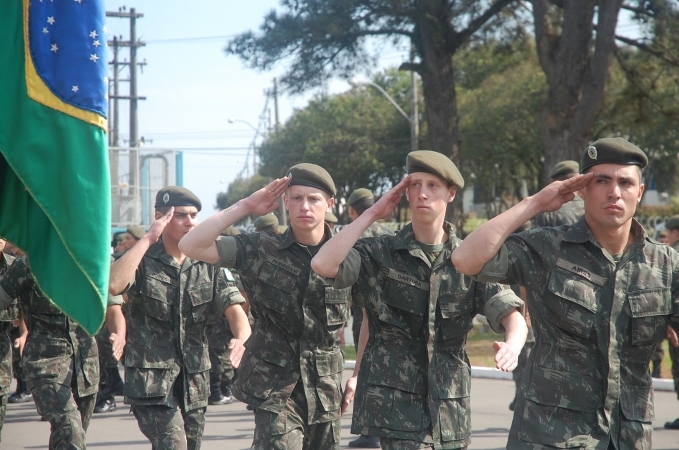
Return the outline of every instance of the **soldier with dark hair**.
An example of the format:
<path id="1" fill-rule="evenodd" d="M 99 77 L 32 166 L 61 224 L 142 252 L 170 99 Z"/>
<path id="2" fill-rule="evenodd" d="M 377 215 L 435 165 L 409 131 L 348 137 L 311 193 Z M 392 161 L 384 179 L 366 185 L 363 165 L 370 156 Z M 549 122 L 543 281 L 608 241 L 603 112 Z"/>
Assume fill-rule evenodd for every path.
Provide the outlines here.
<path id="1" fill-rule="evenodd" d="M 254 449 L 327 450 L 340 449 L 340 429 L 341 375 L 343 367 L 343 357 L 340 346 L 340 334 L 348 317 L 349 288 L 335 289 L 328 281 L 311 270 L 310 260 L 332 235 L 324 221 L 326 211 L 334 205 L 335 185 L 327 171 L 318 165 L 302 163 L 290 168 L 287 175 L 208 219 L 185 236 L 179 246 L 190 256 L 237 270 L 247 288 L 249 282 L 253 291 L 249 300 L 257 323 L 234 382 L 233 396 L 255 407 L 255 430 L 253 444 Z M 231 237 L 218 236 L 223 228 L 251 214 L 263 215 L 278 208 L 276 201 L 284 192 L 285 205 L 290 215 L 290 226 L 283 234 L 263 233 L 247 233 Z"/>
<path id="2" fill-rule="evenodd" d="M 263 216 L 257 218 L 254 222 L 256 232 L 270 232 L 276 234 L 280 234 L 279 220 L 275 214 L 270 213 Z"/>
<path id="3" fill-rule="evenodd" d="M 174 186 L 161 189 L 156 196 L 156 220 L 148 231 L 137 243 L 112 265 L 109 287 L 110 294 L 128 293 L 127 344 L 125 355 L 125 402 L 131 405 L 141 431 L 151 442 L 154 449 L 200 449 L 205 422 L 205 412 L 208 401 L 210 363 L 207 336 L 208 317 L 212 315 L 225 316 L 235 337 L 229 344 L 232 364 L 237 367 L 243 352 L 243 342 L 250 336 L 250 327 L 241 305 L 245 301 L 227 272 L 212 265 L 190 259 L 180 251 L 177 245 L 180 239 L 196 225 L 201 202 L 192 192 L 184 188 Z"/>
<path id="4" fill-rule="evenodd" d="M 542 212 L 532 219 L 531 223 L 533 227 L 551 227 L 563 225 L 571 225 L 578 221 L 584 214 L 584 203 L 581 197 L 576 194 L 573 200 L 565 204 L 559 210 L 548 212 Z M 579 162 L 570 160 L 560 162 L 553 167 L 549 174 L 552 181 L 564 181 L 569 179 L 578 175 L 579 171 Z"/>

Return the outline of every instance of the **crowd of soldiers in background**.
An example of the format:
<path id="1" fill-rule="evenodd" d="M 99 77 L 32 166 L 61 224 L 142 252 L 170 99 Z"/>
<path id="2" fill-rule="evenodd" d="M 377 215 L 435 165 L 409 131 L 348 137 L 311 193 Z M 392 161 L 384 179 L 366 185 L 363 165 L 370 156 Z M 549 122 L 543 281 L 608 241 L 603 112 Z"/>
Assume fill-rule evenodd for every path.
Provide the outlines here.
<path id="1" fill-rule="evenodd" d="M 0 240 L 3 255 L 0 259 L 0 279 L 5 293 L 17 292 L 18 301 L 0 315 L 3 336 L 11 343 L 0 366 L 1 395 L 0 432 L 7 404 L 35 401 L 38 411 L 52 426 L 49 448 L 57 448 L 60 441 L 83 442 L 91 414 L 115 411 L 117 407 L 115 397 L 130 393 L 119 373 L 120 355 L 116 355 L 115 342 L 109 327 L 104 326 L 94 341 L 44 297 L 30 275 L 30 265 L 19 249 Z M 177 396 L 187 398 L 179 407 L 185 417 L 186 437 L 190 448 L 199 448 L 204 417 L 197 417 L 192 435 L 188 421 L 192 390 L 209 386 L 206 401 L 210 406 L 233 403 L 232 384 L 237 369 L 230 354 L 235 337 L 226 314 L 209 314 L 206 328 L 209 344 L 209 383 L 199 382 L 194 386 L 189 384 L 189 392 L 182 392 L 182 388 L 170 387 Z M 575 224 L 584 213 L 584 202 L 577 196 L 556 212 L 540 214 L 516 232 L 534 227 L 550 227 Z M 236 287 L 241 300 L 231 293 L 222 312 L 235 305 L 241 307 L 248 316 L 250 326 L 255 327 L 256 316 L 248 305 L 256 288 L 234 270 L 225 270 L 225 286 Z M 124 232 L 114 233 L 112 243 L 112 258 L 117 260 L 131 250 L 148 232 L 140 226 L 131 226 Z M 376 199 L 368 189 L 357 189 L 348 199 L 347 205 L 352 222 L 375 204 Z M 534 341 L 529 312 L 524 304 L 520 309 L 528 326 L 528 336 L 513 374 L 517 390 Z M 658 240 L 679 251 L 679 215 L 666 221 L 664 230 L 659 233 Z M 579 174 L 579 164 L 574 161 L 565 161 L 556 165 L 550 174 L 553 181 L 564 181 Z M 280 235 L 281 231 L 276 214 L 270 213 L 257 218 L 254 222 L 256 232 Z M 26 345 L 26 337 L 36 329 L 45 333 L 44 337 L 69 340 L 74 348 L 50 347 L 46 340 L 37 345 Z M 196 206 L 199 211 L 201 203 L 179 188 L 159 192 L 159 199 L 168 194 L 182 197 L 178 202 L 161 202 L 166 207 Z M 157 448 L 175 448 L 177 436 L 170 436 L 167 447 L 163 445 L 164 436 L 153 436 L 143 428 L 143 422 L 152 416 L 134 411 L 142 430 Z M 351 305 L 353 343 L 358 347 L 364 314 L 361 306 Z M 675 388 L 679 395 L 679 350 L 675 334 L 669 347 Z M 45 378 L 56 381 L 63 388 L 71 391 L 67 401 L 59 402 L 56 395 L 50 394 L 41 380 Z M 361 434 L 349 447 L 380 448 L 380 437 L 375 435 Z M 119 307 L 129 322 L 131 313 L 127 301 L 129 287 L 120 295 L 122 301 L 109 300 L 108 309 Z M 363 238 L 391 234 L 391 230 L 377 222 L 362 234 Z M 652 375 L 659 378 L 663 350 L 659 344 L 652 361 Z M 129 395 L 140 412 L 144 403 L 140 398 L 150 399 L 154 395 L 146 385 L 144 395 Z M 133 356 L 124 364 L 129 367 L 153 367 L 148 361 L 132 362 Z M 221 232 L 223 236 L 236 236 L 241 232 L 231 224 Z M 324 221 L 331 230 L 339 219 L 328 211 Z M 522 287 L 513 286 L 516 295 L 525 300 L 526 293 Z M 12 375 L 17 380 L 15 393 L 9 394 L 9 386 Z M 679 419 L 665 424 L 665 428 L 679 429 Z M 160 221 L 168 210 L 160 209 L 156 217 Z M 204 408 L 199 399 L 193 409 Z M 186 330 L 180 330 L 179 336 L 185 337 Z M 173 397 L 163 390 L 161 396 Z M 140 295 L 154 296 L 141 290 Z M 514 411 L 515 400 L 508 407 Z M 148 312 L 160 316 L 164 312 Z M 168 279 L 162 289 L 168 290 L 167 283 Z M 98 363 L 92 359 L 97 354 Z M 205 367 L 203 360 L 199 365 Z"/>

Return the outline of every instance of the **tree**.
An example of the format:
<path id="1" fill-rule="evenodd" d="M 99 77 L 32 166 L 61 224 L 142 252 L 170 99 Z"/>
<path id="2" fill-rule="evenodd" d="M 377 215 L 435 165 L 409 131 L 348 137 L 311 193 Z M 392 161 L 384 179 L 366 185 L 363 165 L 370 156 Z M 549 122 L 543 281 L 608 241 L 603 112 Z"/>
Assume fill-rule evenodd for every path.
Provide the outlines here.
<path id="1" fill-rule="evenodd" d="M 371 59 L 364 46 L 369 37 L 381 37 L 397 41 L 403 39 L 409 40 L 421 62 L 402 64 L 401 69 L 417 71 L 422 80 L 431 149 L 446 154 L 459 166 L 459 137 L 453 56 L 484 26 L 492 23 L 495 17 L 514 0 L 426 0 L 404 1 L 382 0 L 282 0 L 283 12 L 270 11 L 266 16 L 258 34 L 249 31 L 231 40 L 226 49 L 227 53 L 237 55 L 252 67 L 265 70 L 284 59 L 293 58 L 281 82 L 291 92 L 299 92 L 320 84 L 332 75 L 349 78 L 359 69 L 369 66 Z"/>
<path id="2" fill-rule="evenodd" d="M 254 176 L 246 179 L 242 178 L 237 178 L 231 183 L 229 185 L 226 192 L 222 192 L 217 194 L 215 209 L 222 210 L 234 204 L 241 199 L 248 197 L 249 195 L 266 186 L 270 182 L 267 178 L 259 174 L 255 174 Z"/>

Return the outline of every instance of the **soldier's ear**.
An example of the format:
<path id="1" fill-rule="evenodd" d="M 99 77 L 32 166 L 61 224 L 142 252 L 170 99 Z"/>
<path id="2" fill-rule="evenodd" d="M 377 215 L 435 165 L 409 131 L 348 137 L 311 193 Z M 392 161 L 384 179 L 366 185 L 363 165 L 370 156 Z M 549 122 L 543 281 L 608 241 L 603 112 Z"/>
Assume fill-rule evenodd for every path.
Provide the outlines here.
<path id="1" fill-rule="evenodd" d="M 447 202 L 449 203 L 453 201 L 456 195 L 457 187 L 458 186 L 453 186 L 449 188 L 449 197 Z"/>

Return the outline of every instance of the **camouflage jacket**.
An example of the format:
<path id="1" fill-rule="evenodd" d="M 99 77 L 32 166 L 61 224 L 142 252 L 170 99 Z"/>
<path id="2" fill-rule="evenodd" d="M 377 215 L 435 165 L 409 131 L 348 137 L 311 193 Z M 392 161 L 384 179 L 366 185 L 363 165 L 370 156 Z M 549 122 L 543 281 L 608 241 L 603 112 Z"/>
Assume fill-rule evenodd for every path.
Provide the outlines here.
<path id="1" fill-rule="evenodd" d="M 306 395 L 308 410 L 308 424 L 322 423 L 338 419 L 341 400 L 341 373 L 343 369 L 343 357 L 340 347 L 340 334 L 347 319 L 350 288 L 334 289 L 331 281 L 313 272 L 310 267 L 312 256 L 308 247 L 297 243 L 289 227 L 283 234 L 257 233 L 218 238 L 217 245 L 222 265 L 236 268 L 244 281 L 253 284 L 253 294 L 250 298 L 251 309 L 257 320 L 252 336 L 246 343 L 246 351 L 234 383 L 233 393 L 236 398 L 264 410 L 279 413 L 283 410 L 295 386 L 301 378 Z M 326 240 L 331 231 L 326 225 Z"/>
<path id="2" fill-rule="evenodd" d="M 679 241 L 678 241 L 671 245 L 671 246 L 675 251 L 679 252 Z"/>
<path id="3" fill-rule="evenodd" d="M 8 395 L 12 378 L 12 341 L 9 334 L 11 327 L 11 321 L 18 318 L 18 310 L 16 300 L 9 307 L 0 311 L 0 396 Z M 0 251 L 0 279 L 7 270 L 15 258 Z"/>
<path id="4" fill-rule="evenodd" d="M 27 257 L 24 256 L 15 260 L 0 281 L 0 304 L 4 305 L 6 301 L 18 298 L 29 332 L 22 358 L 22 363 L 27 382 L 32 385 L 54 382 L 70 386 L 72 374 L 77 377 L 77 392 L 80 397 L 94 394 L 98 391 L 99 373 L 98 348 L 94 337 L 89 336 L 78 324 L 63 313 L 42 293 L 32 275 Z M 69 370 L 73 365 L 73 371 Z"/>
<path id="5" fill-rule="evenodd" d="M 390 235 L 394 234 L 392 230 L 378 222 L 374 222 L 365 230 L 361 236 L 361 238 L 378 237 L 385 235 Z"/>
<path id="6" fill-rule="evenodd" d="M 181 266 L 166 252 L 161 240 L 148 249 L 136 271 L 134 279 L 128 288 L 127 341 L 125 352 L 126 377 L 124 392 L 126 403 L 134 405 L 156 405 L 177 406 L 177 400 L 173 393 L 175 381 L 185 386 L 183 403 L 187 411 L 206 406 L 209 393 L 209 361 L 207 320 L 210 315 L 222 316 L 228 306 L 244 302 L 230 274 L 210 264 L 186 258 Z"/>
<path id="7" fill-rule="evenodd" d="M 508 237 L 496 256 L 487 263 L 477 279 L 525 285 L 536 341 L 529 358 L 517 403 L 507 449 L 533 449 L 540 445 L 564 448 L 607 449 L 611 439 L 618 449 L 650 449 L 653 413 L 653 391 L 649 363 L 657 345 L 665 337 L 668 324 L 679 330 L 679 255 L 668 247 L 650 240 L 639 223 L 633 220 L 632 231 L 635 239 L 617 261 L 596 242 L 583 218 L 574 225 L 531 230 Z"/>
<path id="8" fill-rule="evenodd" d="M 335 284 L 338 288 L 357 281 L 356 286 L 362 295 L 354 298 L 358 305 L 366 309 L 369 321 L 369 338 L 361 364 L 351 432 L 434 443 L 437 448 L 460 448 L 468 445 L 471 432 L 469 399 L 471 379 L 471 370 L 465 347 L 467 334 L 473 327 L 472 320 L 476 314 L 485 314 L 492 329 L 502 331 L 500 320 L 524 303 L 506 286 L 474 282 L 458 272 L 450 260 L 451 251 L 461 242 L 452 232 L 447 243 L 432 264 L 415 240 L 411 224 L 395 235 L 359 240 L 340 267 Z M 449 233 L 451 224 L 445 223 L 444 227 Z"/>
<path id="9" fill-rule="evenodd" d="M 571 225 L 578 221 L 584 214 L 584 201 L 577 194 L 573 200 L 565 204 L 557 211 L 541 213 L 531 220 L 531 227 L 554 227 L 564 225 Z"/>

